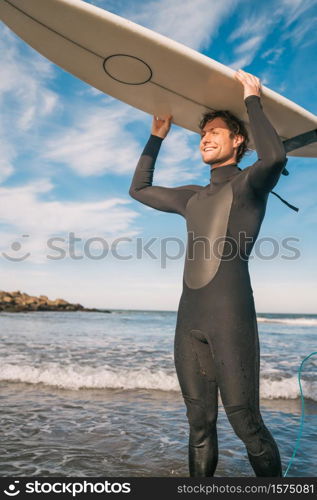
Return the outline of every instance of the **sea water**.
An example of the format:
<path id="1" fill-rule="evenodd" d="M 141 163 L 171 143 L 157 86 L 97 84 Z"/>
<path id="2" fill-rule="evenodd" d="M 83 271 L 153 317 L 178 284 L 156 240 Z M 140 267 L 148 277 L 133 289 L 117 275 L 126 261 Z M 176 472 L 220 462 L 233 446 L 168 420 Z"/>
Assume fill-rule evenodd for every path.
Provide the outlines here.
<path id="1" fill-rule="evenodd" d="M 0 399 L 0 431 L 1 435 L 0 476 L 100 476 L 114 477 L 151 476 L 189 476 L 187 453 L 189 428 L 184 404 L 175 371 L 173 355 L 173 343 L 177 312 L 116 310 L 110 313 L 96 312 L 54 312 L 0 313 Z M 302 360 L 317 348 L 317 315 L 297 314 L 258 314 L 260 349 L 260 382 L 261 412 L 263 419 L 279 446 L 284 472 L 292 455 L 300 427 L 301 405 L 298 371 Z M 301 376 L 302 389 L 305 397 L 305 418 L 297 453 L 287 475 L 291 477 L 317 476 L 317 355 L 309 358 L 303 366 Z M 219 458 L 215 476 L 229 477 L 254 476 L 244 445 L 234 432 L 227 419 L 220 400 L 218 423 Z"/>

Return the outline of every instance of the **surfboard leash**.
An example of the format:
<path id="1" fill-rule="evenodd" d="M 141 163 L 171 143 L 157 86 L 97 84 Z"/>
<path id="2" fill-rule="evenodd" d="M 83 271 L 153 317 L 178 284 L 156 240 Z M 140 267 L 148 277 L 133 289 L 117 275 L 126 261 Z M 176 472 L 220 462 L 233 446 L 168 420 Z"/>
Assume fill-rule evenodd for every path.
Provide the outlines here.
<path id="1" fill-rule="evenodd" d="M 298 378 L 301 396 L 301 414 L 300 427 L 297 438 L 295 443 L 295 447 L 291 458 L 289 462 L 286 470 L 284 474 L 283 475 L 285 478 L 290 468 L 296 454 L 303 429 L 304 419 L 304 398 L 301 385 L 300 376 L 303 364 L 308 359 L 312 356 L 317 354 L 317 351 L 315 351 L 310 354 L 303 359 L 305 360 L 302 361 L 298 371 Z"/>
<path id="2" fill-rule="evenodd" d="M 312 130 L 283 141 L 284 148 L 286 153 L 305 146 L 312 143 L 317 141 L 317 129 Z M 303 364 L 308 359 L 312 356 L 317 354 L 317 351 L 312 352 L 312 353 L 305 357 L 300 366 L 298 372 L 298 378 L 300 390 L 301 398 L 301 414 L 300 427 L 297 438 L 295 443 L 295 447 L 291 458 L 289 462 L 286 470 L 283 475 L 285 478 L 289 470 L 296 454 L 303 429 L 304 419 L 304 398 L 301 385 L 300 376 Z M 300 209 L 292 205 L 275 192 L 272 191 L 270 192 L 282 200 L 281 201 L 294 210 L 297 211 Z M 283 175 L 289 175 L 289 171 L 285 168 L 282 172 Z"/>

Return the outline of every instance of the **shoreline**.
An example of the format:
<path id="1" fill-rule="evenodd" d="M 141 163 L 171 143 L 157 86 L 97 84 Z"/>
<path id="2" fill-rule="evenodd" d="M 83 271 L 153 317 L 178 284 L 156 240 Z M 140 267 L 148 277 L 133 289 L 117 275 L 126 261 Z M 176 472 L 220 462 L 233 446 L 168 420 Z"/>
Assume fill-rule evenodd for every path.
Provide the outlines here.
<path id="1" fill-rule="evenodd" d="M 11 312 L 9 313 L 22 312 L 49 311 L 81 311 L 85 312 L 118 313 L 138 312 L 143 313 L 168 313 L 177 314 L 177 310 L 147 309 L 113 308 L 100 308 L 94 307 L 90 308 L 86 307 L 79 303 L 73 303 L 61 298 L 57 298 L 53 300 L 49 299 L 46 295 L 42 295 L 36 296 L 28 294 L 19 290 L 12 292 L 0 290 L 0 312 Z M 256 312 L 258 320 L 262 320 L 261 316 L 265 316 L 265 319 L 271 319 L 278 318 L 282 315 L 299 318 L 302 317 L 316 316 L 317 313 L 308 312 L 268 312 L 258 311 Z"/>

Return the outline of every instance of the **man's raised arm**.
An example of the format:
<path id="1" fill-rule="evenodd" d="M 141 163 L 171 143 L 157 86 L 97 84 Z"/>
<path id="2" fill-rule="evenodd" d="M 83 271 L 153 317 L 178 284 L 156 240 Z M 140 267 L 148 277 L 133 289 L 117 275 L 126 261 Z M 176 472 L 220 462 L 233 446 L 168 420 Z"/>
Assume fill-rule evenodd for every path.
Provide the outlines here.
<path id="1" fill-rule="evenodd" d="M 248 168 L 248 179 L 253 189 L 261 193 L 267 193 L 271 191 L 277 183 L 287 161 L 285 150 L 282 142 L 276 131 L 264 113 L 260 97 L 260 90 L 261 88 L 259 79 L 240 70 L 236 76 L 244 86 L 244 100 L 249 117 L 250 127 L 258 156 L 258 160 Z"/>
<path id="2" fill-rule="evenodd" d="M 201 187 L 196 185 L 189 185 L 172 188 L 157 186 L 152 185 L 155 163 L 163 140 L 169 132 L 172 116 L 160 119 L 153 118 L 152 131 L 151 135 L 142 153 L 136 168 L 129 191 L 130 196 L 144 204 L 159 210 L 183 215 L 188 199 Z"/>

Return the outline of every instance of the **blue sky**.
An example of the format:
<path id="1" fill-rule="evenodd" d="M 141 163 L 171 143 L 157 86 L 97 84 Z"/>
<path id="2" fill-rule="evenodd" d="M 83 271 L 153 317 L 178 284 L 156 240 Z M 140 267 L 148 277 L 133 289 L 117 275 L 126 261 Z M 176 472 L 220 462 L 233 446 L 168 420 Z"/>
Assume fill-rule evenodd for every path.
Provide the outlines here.
<path id="1" fill-rule="evenodd" d="M 30 294 L 44 294 L 53 299 L 59 297 L 91 307 L 176 310 L 181 292 L 184 255 L 162 262 L 160 250 L 162 239 L 176 237 L 185 244 L 185 220 L 177 215 L 156 211 L 129 198 L 128 190 L 137 161 L 150 132 L 151 117 L 92 88 L 56 66 L 29 47 L 1 24 L 0 39 L 1 76 L 0 81 L 0 204 L 0 228 L 1 290 L 22 290 Z M 165 0 L 145 2 L 138 0 L 99 0 L 92 3 L 167 36 L 235 69 L 241 68 L 260 77 L 263 84 L 317 115 L 317 78 L 316 74 L 317 34 L 317 8 L 315 0 L 288 0 L 255 2 L 250 0 Z M 265 238 L 275 238 L 279 243 L 280 253 L 273 259 L 264 259 L 255 254 L 249 264 L 257 312 L 317 312 L 316 224 L 317 220 L 317 159 L 290 158 L 288 162 L 289 176 L 281 178 L 275 190 L 301 210 L 296 214 L 271 194 L 266 215 L 260 234 L 262 254 L 271 255 L 272 248 Z M 168 186 L 195 183 L 206 185 L 209 181 L 209 166 L 203 165 L 198 152 L 199 136 L 174 125 L 164 142 L 156 166 L 154 184 Z M 120 259 L 103 252 L 105 241 L 110 244 L 118 238 L 129 238 L 117 244 L 118 252 L 132 258 Z M 299 239 L 294 244 L 301 254 L 295 260 L 285 259 L 291 253 L 283 250 L 283 240 L 291 237 Z M 155 257 L 137 255 L 138 242 L 148 243 L 154 235 L 157 239 L 151 249 Z M 252 153 L 239 165 L 243 168 L 256 161 L 256 153 Z M 168 251 L 175 256 L 180 247 L 169 241 Z"/>

